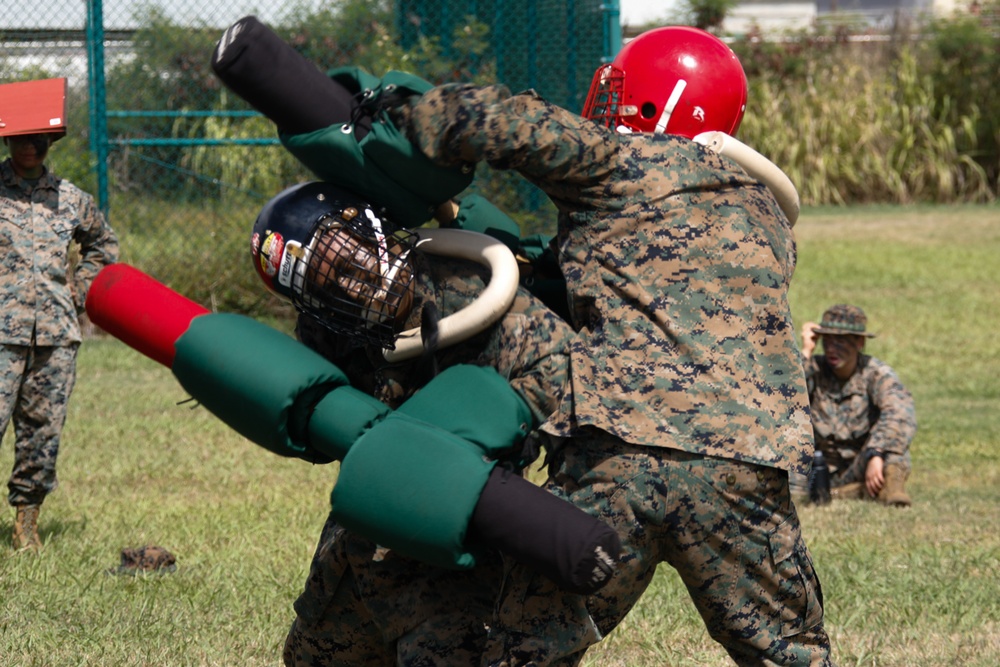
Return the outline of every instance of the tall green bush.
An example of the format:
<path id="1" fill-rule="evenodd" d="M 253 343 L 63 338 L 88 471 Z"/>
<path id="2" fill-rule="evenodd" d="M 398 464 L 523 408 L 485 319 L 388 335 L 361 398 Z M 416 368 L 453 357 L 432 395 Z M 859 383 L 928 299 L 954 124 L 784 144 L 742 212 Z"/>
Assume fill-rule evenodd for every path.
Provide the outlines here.
<path id="1" fill-rule="evenodd" d="M 1000 140 L 1000 89 L 997 85 L 997 73 L 1000 69 L 1000 2 L 992 2 L 974 14 L 962 15 L 932 23 L 931 37 L 923 54 L 922 66 L 930 75 L 940 96 L 951 101 L 950 123 L 958 126 L 974 118 L 973 135 L 980 140 L 959 144 L 959 148 L 983 167 L 990 182 L 996 185 L 1000 172 L 1000 159 L 996 148 Z"/>
<path id="2" fill-rule="evenodd" d="M 782 41 L 765 42 L 754 34 L 734 45 L 747 68 L 751 91 L 747 115 L 740 131 L 742 138 L 780 165 L 796 183 L 805 205 L 869 203 L 976 202 L 995 200 L 997 192 L 998 119 L 1000 115 L 1000 97 L 994 87 L 996 61 L 960 58 L 966 81 L 953 83 L 942 44 L 954 45 L 969 28 L 969 18 L 931 23 L 929 37 L 897 29 L 887 42 L 853 40 L 843 25 L 828 33 L 800 33 Z M 980 52 L 997 43 L 995 35 L 975 29 L 973 43 Z M 975 87 L 990 89 L 982 95 L 972 94 Z"/>

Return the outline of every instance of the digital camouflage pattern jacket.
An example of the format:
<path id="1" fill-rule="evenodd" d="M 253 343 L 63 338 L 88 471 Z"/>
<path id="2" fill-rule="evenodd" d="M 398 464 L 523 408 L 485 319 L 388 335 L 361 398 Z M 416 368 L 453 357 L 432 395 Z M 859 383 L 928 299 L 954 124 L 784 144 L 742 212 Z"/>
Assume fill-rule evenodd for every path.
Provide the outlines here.
<path id="1" fill-rule="evenodd" d="M 450 84 L 429 91 L 394 111 L 394 121 L 429 158 L 447 167 L 483 160 L 496 169 L 513 169 L 544 190 L 559 210 L 557 237 L 559 260 L 568 288 L 572 323 L 578 334 L 571 351 L 571 391 L 548 428 L 563 436 L 590 424 L 635 445 L 674 448 L 703 455 L 723 457 L 807 473 L 813 449 L 805 380 L 786 295 L 797 257 L 791 226 L 770 192 L 731 161 L 679 136 L 616 133 L 544 101 L 531 91 L 511 96 L 506 88 Z"/>
<path id="2" fill-rule="evenodd" d="M 8 158 L 0 166 L 0 343 L 18 345 L 36 344 L 45 346 L 64 345 L 82 341 L 78 315 L 84 311 L 86 293 L 94 277 L 106 265 L 115 262 L 118 256 L 118 239 L 89 194 L 47 170 L 33 187 L 17 176 Z M 79 245 L 79 261 L 70 270 L 70 253 L 73 242 Z"/>
<path id="3" fill-rule="evenodd" d="M 891 367 L 878 359 L 860 354 L 856 372 L 845 383 L 836 377 L 822 354 L 806 360 L 804 366 L 811 401 L 812 421 L 817 448 L 823 451 L 829 464 L 836 470 L 847 469 L 857 456 L 877 452 L 906 455 L 917 428 L 914 400 Z"/>

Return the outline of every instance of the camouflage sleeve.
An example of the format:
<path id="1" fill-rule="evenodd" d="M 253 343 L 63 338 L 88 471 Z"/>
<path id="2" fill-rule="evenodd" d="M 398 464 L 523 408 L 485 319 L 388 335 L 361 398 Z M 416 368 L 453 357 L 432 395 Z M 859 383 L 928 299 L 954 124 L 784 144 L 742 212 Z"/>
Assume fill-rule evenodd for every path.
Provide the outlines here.
<path id="1" fill-rule="evenodd" d="M 411 103 L 407 114 L 398 121 L 405 127 L 411 140 L 431 160 L 443 165 L 456 165 L 484 160 L 496 169 L 514 169 L 535 182 L 577 187 L 599 182 L 616 163 L 611 157 L 616 149 L 612 135 L 591 122 L 545 101 L 532 91 L 511 96 L 505 86 L 478 87 L 466 84 L 447 84 L 433 89 Z"/>
<path id="2" fill-rule="evenodd" d="M 81 192 L 79 213 L 80 223 L 74 231 L 74 238 L 80 247 L 80 260 L 74 268 L 73 279 L 73 290 L 75 303 L 78 313 L 84 312 L 85 299 L 91 283 L 101 269 L 105 266 L 117 262 L 119 253 L 118 238 L 91 196 Z"/>
<path id="3" fill-rule="evenodd" d="M 879 363 L 873 369 L 868 388 L 871 402 L 879 408 L 879 416 L 870 433 L 864 449 L 901 454 L 907 453 L 917 427 L 914 402 L 912 396 L 889 366 Z"/>
<path id="4" fill-rule="evenodd" d="M 567 391 L 569 382 L 569 360 L 568 351 L 574 335 L 570 326 L 532 295 L 520 291 L 505 325 L 508 329 L 505 341 L 511 353 L 508 358 L 512 361 L 508 376 L 511 387 L 525 399 L 539 423 L 543 422 L 555 412 Z"/>

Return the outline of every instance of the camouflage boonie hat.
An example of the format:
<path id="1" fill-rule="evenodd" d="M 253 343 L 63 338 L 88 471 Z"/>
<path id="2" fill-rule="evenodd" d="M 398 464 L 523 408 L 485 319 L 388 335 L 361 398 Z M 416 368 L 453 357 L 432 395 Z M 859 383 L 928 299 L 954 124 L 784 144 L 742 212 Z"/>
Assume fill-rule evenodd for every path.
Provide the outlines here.
<path id="1" fill-rule="evenodd" d="M 845 304 L 840 304 L 831 307 L 823 315 L 819 328 L 813 329 L 815 333 L 823 335 L 857 335 L 865 337 L 875 337 L 876 334 L 866 331 L 867 318 L 862 309 L 856 306 Z"/>

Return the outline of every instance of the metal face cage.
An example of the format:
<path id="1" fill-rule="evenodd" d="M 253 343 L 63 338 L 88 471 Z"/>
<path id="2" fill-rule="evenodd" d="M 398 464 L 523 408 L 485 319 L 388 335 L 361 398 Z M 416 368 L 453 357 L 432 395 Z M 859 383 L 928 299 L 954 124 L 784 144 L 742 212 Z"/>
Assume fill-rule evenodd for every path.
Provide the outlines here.
<path id="1" fill-rule="evenodd" d="M 616 129 L 621 115 L 634 115 L 635 109 L 619 109 L 622 103 L 624 91 L 624 72 L 615 66 L 608 64 L 599 68 L 595 73 L 582 114 L 586 118 L 593 120 L 606 127 Z"/>
<path id="2" fill-rule="evenodd" d="M 297 309 L 310 315 L 330 330 L 361 342 L 394 350 L 396 336 L 401 330 L 413 303 L 412 285 L 414 274 L 410 254 L 415 246 L 416 236 L 407 230 L 385 229 L 382 220 L 366 207 L 362 212 L 353 206 L 340 211 L 328 213 L 319 218 L 304 247 L 292 250 L 295 261 L 291 269 L 291 301 Z"/>

